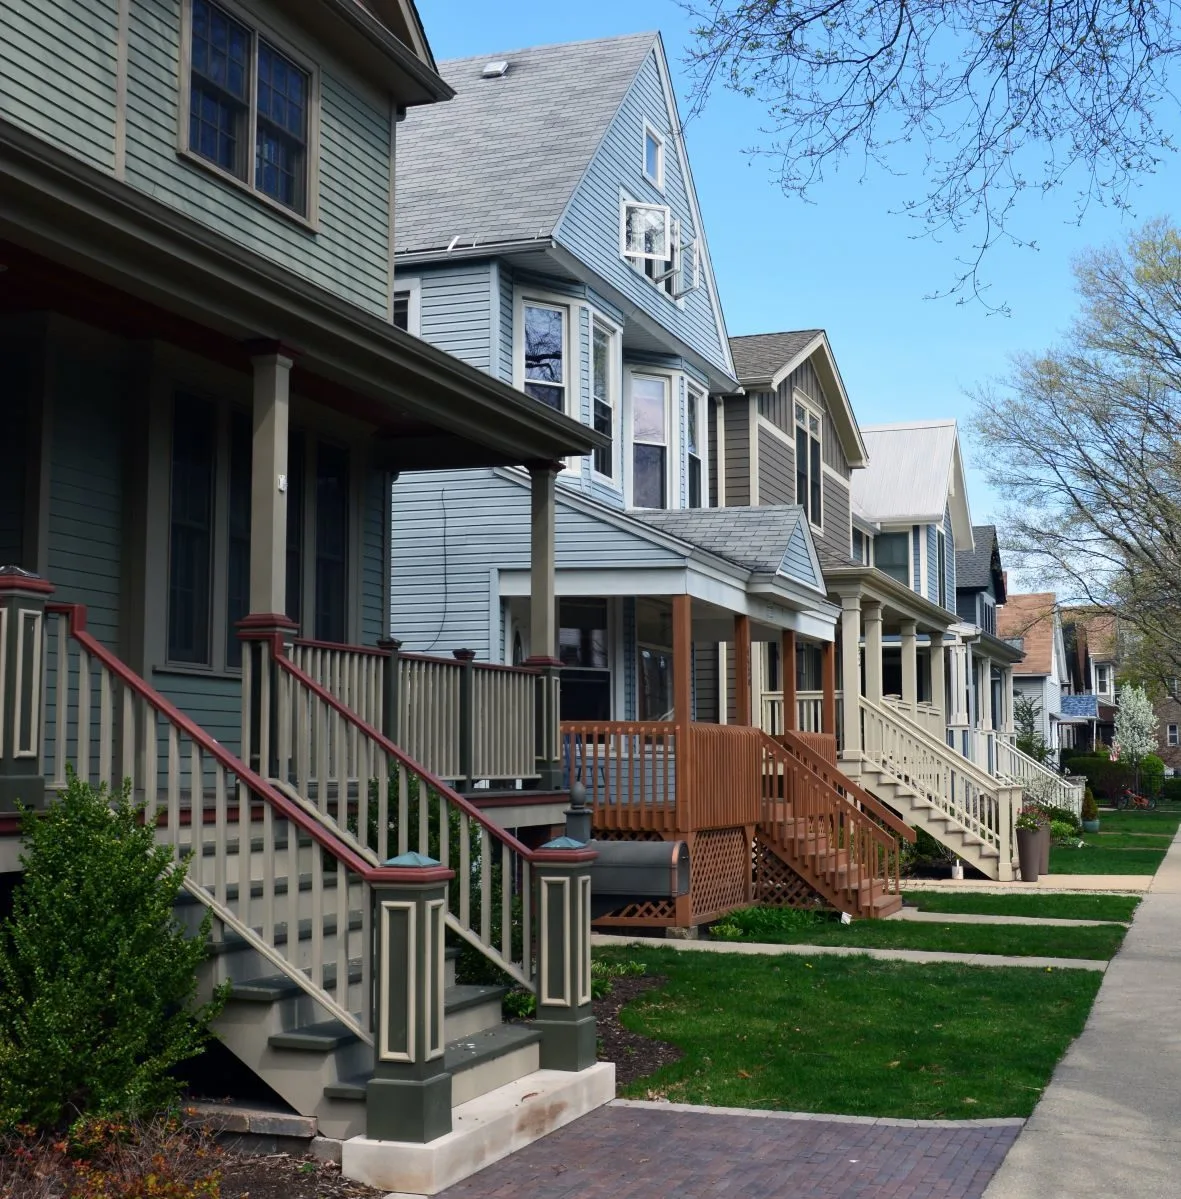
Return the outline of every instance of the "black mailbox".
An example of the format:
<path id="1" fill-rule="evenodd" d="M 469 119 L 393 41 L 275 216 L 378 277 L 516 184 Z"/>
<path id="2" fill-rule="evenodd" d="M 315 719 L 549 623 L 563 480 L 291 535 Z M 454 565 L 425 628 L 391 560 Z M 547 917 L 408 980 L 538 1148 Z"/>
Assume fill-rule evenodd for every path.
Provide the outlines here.
<path id="1" fill-rule="evenodd" d="M 598 917 L 633 902 L 649 899 L 669 899 L 688 894 L 690 889 L 690 864 L 688 846 L 684 841 L 593 841 L 598 857 L 591 868 L 592 915 Z"/>

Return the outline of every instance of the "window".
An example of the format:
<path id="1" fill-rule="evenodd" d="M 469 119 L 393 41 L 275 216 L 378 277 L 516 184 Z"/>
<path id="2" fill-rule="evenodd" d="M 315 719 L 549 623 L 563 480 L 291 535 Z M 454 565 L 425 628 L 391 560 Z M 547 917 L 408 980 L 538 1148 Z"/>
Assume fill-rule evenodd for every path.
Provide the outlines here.
<path id="1" fill-rule="evenodd" d="M 664 181 L 663 177 L 664 167 L 664 142 L 650 126 L 645 125 L 644 134 L 644 173 L 648 180 L 663 191 Z"/>
<path id="2" fill-rule="evenodd" d="M 639 718 L 642 722 L 668 719 L 672 710 L 673 666 L 671 609 L 668 605 L 649 600 L 638 600 L 636 606 L 637 647 L 639 670 Z"/>
<path id="3" fill-rule="evenodd" d="M 300 216 L 309 214 L 308 194 L 311 75 L 262 37 L 209 0 L 192 0 L 188 143 L 189 151 Z"/>
<path id="4" fill-rule="evenodd" d="M 667 483 L 668 383 L 664 378 L 638 375 L 632 379 L 633 435 L 633 461 L 632 502 L 635 507 L 662 508 L 667 506 Z"/>
<path id="5" fill-rule="evenodd" d="M 819 528 L 822 524 L 822 481 L 820 427 L 819 416 L 797 401 L 794 405 L 796 430 L 796 503 L 803 507 L 811 524 Z"/>
<path id="6" fill-rule="evenodd" d="M 347 637 L 348 489 L 348 450 L 321 443 L 317 448 L 316 460 L 315 569 L 315 609 L 314 639 L 331 642 L 345 642 Z"/>
<path id="7" fill-rule="evenodd" d="M 404 331 L 409 331 L 409 320 L 410 294 L 409 290 L 399 290 L 394 292 L 392 319 L 393 324 Z"/>
<path id="8" fill-rule="evenodd" d="M 995 635 L 996 631 L 996 606 L 992 601 L 982 596 L 981 613 L 981 625 L 985 632 Z"/>
<path id="9" fill-rule="evenodd" d="M 946 536 L 941 529 L 937 534 L 937 569 L 938 573 L 937 590 L 938 602 L 941 607 L 948 608 L 947 579 Z"/>
<path id="10" fill-rule="evenodd" d="M 559 638 L 558 655 L 563 665 L 560 700 L 561 720 L 610 720 L 611 688 L 608 648 L 608 605 L 605 599 L 560 599 L 559 604 Z"/>
<path id="11" fill-rule="evenodd" d="M 874 564 L 879 570 L 909 587 L 911 583 L 910 556 L 911 537 L 908 532 L 878 533 L 874 540 Z"/>
<path id="12" fill-rule="evenodd" d="M 1179 744 L 1179 732 L 1178 725 L 1174 723 L 1170 723 L 1167 727 L 1167 744 L 1171 747 L 1177 747 Z"/>
<path id="13" fill-rule="evenodd" d="M 566 310 L 560 307 L 528 301 L 523 307 L 524 351 L 523 391 L 560 412 L 566 410 L 566 372 L 565 368 L 566 324 Z"/>
<path id="14" fill-rule="evenodd" d="M 1111 693 L 1111 667 L 1108 665 L 1095 665 L 1095 683 L 1097 694 L 1104 695 Z"/>
<path id="15" fill-rule="evenodd" d="M 688 481 L 688 507 L 693 508 L 702 508 L 703 469 L 699 438 L 702 427 L 701 422 L 701 411 L 705 399 L 699 392 L 689 388 L 687 400 L 687 455 Z"/>
<path id="16" fill-rule="evenodd" d="M 393 293 L 391 308 L 391 321 L 394 326 L 416 336 L 420 336 L 421 323 L 420 319 L 421 283 L 417 277 L 399 283 Z"/>
<path id="17" fill-rule="evenodd" d="M 198 665 L 211 665 L 211 612 L 214 493 L 216 439 L 216 410 L 211 403 L 188 397 L 177 397 L 174 403 L 171 456 L 168 623 L 167 659 L 173 662 Z"/>
<path id="18" fill-rule="evenodd" d="M 670 209 L 666 206 L 625 201 L 623 205 L 622 240 L 622 254 L 630 260 L 654 260 L 662 263 L 672 258 L 672 234 Z"/>
<path id="19" fill-rule="evenodd" d="M 241 667 L 242 644 L 238 637 L 237 623 L 249 614 L 252 451 L 252 421 L 245 413 L 234 412 L 230 419 L 229 519 L 227 575 L 227 606 L 225 640 L 225 660 L 228 667 Z"/>
<path id="20" fill-rule="evenodd" d="M 592 463 L 594 471 L 600 475 L 610 479 L 614 479 L 614 411 L 615 373 L 613 361 L 613 338 L 610 331 L 596 322 L 593 327 L 592 338 L 592 379 L 593 429 L 611 439 L 612 444 L 594 450 Z"/>

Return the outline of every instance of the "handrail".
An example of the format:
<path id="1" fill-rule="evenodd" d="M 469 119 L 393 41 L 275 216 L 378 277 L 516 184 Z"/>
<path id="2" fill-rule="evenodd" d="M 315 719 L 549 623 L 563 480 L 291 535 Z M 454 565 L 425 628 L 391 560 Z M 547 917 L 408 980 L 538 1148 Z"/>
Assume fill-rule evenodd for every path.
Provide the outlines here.
<path id="1" fill-rule="evenodd" d="M 856 782 L 834 768 L 794 733 L 785 731 L 777 738 L 793 753 L 799 757 L 817 773 L 823 776 L 832 773 L 838 776 L 835 780 L 830 780 L 837 789 L 843 791 L 855 801 L 857 806 L 866 810 L 909 843 L 915 843 L 917 835 L 916 831 Z"/>
<path id="2" fill-rule="evenodd" d="M 346 643 L 340 643 L 310 638 L 293 638 L 290 643 L 298 648 L 316 649 L 334 652 L 348 652 L 353 654 L 385 658 L 389 655 L 389 651 L 379 646 L 365 646 Z"/>

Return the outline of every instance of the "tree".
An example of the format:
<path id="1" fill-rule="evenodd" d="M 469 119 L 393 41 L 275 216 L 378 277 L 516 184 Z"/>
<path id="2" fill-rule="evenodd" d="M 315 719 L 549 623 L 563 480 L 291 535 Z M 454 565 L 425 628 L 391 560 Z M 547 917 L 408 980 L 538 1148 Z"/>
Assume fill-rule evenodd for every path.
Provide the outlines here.
<path id="1" fill-rule="evenodd" d="M 1180 49 L 1173 28 L 1179 9 L 1145 0 L 1065 0 L 1049 5 L 1020 0 L 998 5 L 990 0 L 680 0 L 697 23 L 689 58 L 696 75 L 694 108 L 702 107 L 716 81 L 766 105 L 770 122 L 762 152 L 775 157 L 783 189 L 802 196 L 847 156 L 896 171 L 899 147 L 911 142 L 926 154 L 925 192 L 907 205 L 929 231 L 975 229 L 975 251 L 955 285 L 977 284 L 981 256 L 1001 237 L 1020 242 L 1008 222 L 1020 194 L 1075 185 L 1078 214 L 1092 201 L 1123 206 L 1137 177 L 1152 172 L 1173 144 L 1168 131 L 1176 125 L 1176 100 L 1166 75 Z"/>
<path id="2" fill-rule="evenodd" d="M 1045 762 L 1049 756 L 1049 748 L 1039 730 L 1039 722 L 1041 707 L 1040 702 L 1034 697 L 1019 692 L 1014 694 L 1013 707 L 1013 718 L 1016 729 L 1015 743 L 1017 748 L 1039 762 Z"/>
<path id="3" fill-rule="evenodd" d="M 1128 652 L 1141 678 L 1150 665 L 1162 679 L 1181 674 L 1181 232 L 1167 221 L 1156 221 L 1135 232 L 1125 245 L 1089 253 L 1074 267 L 1082 309 L 1062 344 L 1043 353 L 1018 356 L 1001 384 L 977 390 L 973 431 L 990 480 L 1010 501 L 1003 513 L 1004 542 L 1010 565 L 1098 611 L 1116 614 L 1128 638 Z"/>
<path id="4" fill-rule="evenodd" d="M 1114 734 L 1121 758 L 1126 760 L 1135 773 L 1137 790 L 1140 784 L 1139 774 L 1141 761 L 1156 749 L 1158 721 L 1154 713 L 1151 701 L 1142 687 L 1128 686 L 1119 692 Z"/>

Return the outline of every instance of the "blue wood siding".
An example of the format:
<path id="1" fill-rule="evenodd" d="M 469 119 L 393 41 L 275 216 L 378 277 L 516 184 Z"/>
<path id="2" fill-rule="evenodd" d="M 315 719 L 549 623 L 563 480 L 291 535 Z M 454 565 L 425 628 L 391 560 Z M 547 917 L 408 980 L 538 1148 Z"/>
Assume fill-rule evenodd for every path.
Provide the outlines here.
<path id="1" fill-rule="evenodd" d="M 807 543 L 807 538 L 802 522 L 797 525 L 790 538 L 780 566 L 780 571 L 790 577 L 802 582 L 820 586 L 822 581 L 817 577 Z"/>
<path id="2" fill-rule="evenodd" d="M 514 281 L 512 272 L 502 263 L 499 268 L 499 303 L 500 321 L 499 354 L 499 368 L 501 380 L 509 384 L 513 383 L 513 337 Z"/>
<path id="3" fill-rule="evenodd" d="M 405 473 L 393 486 L 391 629 L 410 651 L 446 654 L 458 647 L 472 648 L 483 661 L 498 650 L 499 636 L 492 619 L 492 570 L 527 570 L 530 562 L 530 488 L 488 470 Z M 608 564 L 619 567 L 672 565 L 683 558 L 561 502 L 559 492 L 556 533 L 558 569 Z"/>
<path id="4" fill-rule="evenodd" d="M 178 673 L 159 668 L 153 672 L 149 681 L 165 697 L 232 753 L 237 754 L 241 747 L 241 682 L 238 676 L 211 674 L 207 675 Z M 162 746 L 161 764 L 166 761 L 166 746 Z"/>
<path id="5" fill-rule="evenodd" d="M 685 173 L 669 123 L 669 109 L 654 51 L 645 61 L 555 231 L 555 238 L 632 302 L 721 369 L 727 369 L 722 337 L 706 285 L 686 295 L 680 303 L 674 301 L 620 256 L 620 186 L 636 201 L 668 204 L 680 225 L 683 243 L 698 235 L 691 213 Z M 664 192 L 659 191 L 643 174 L 643 131 L 646 120 L 664 140 Z"/>
<path id="6" fill-rule="evenodd" d="M 923 581 L 921 575 L 921 541 L 922 527 L 915 524 L 912 528 L 912 589 L 921 595 L 923 590 Z"/>
<path id="7" fill-rule="evenodd" d="M 320 61 L 321 94 L 319 182 L 319 230 L 315 233 L 238 188 L 215 177 L 177 154 L 180 74 L 180 0 L 135 0 L 131 7 L 128 59 L 127 118 L 127 182 L 332 292 L 378 315 L 389 312 L 390 113 L 384 101 L 366 95 L 335 63 Z"/>
<path id="8" fill-rule="evenodd" d="M 957 576 L 956 571 L 956 557 L 954 540 L 952 532 L 952 523 L 949 505 L 945 510 L 944 521 L 944 528 L 946 532 L 946 589 L 948 597 L 954 597 L 956 593 Z"/>
<path id="9" fill-rule="evenodd" d="M 6 0 L 0 7 L 0 115 L 97 167 L 109 171 L 115 170 L 117 0 Z"/>
<path id="10" fill-rule="evenodd" d="M 939 603 L 939 597 L 938 528 L 933 525 L 926 525 L 927 560 L 927 588 L 926 595 L 932 602 Z M 948 593 L 953 596 L 954 592 Z"/>
<path id="11" fill-rule="evenodd" d="M 390 496 L 385 471 L 369 470 L 364 478 L 364 502 L 362 515 L 361 609 L 361 643 L 370 646 L 388 635 L 388 613 L 385 609 L 385 588 L 384 584 L 386 527 L 390 517 Z"/>
<path id="12" fill-rule="evenodd" d="M 56 588 L 56 600 L 87 605 L 89 631 L 112 651 L 119 651 L 123 512 L 122 378 L 115 372 L 95 362 L 78 359 L 64 349 L 57 350 L 53 367 L 53 425 L 50 458 L 48 544 L 48 576 Z"/>
<path id="13" fill-rule="evenodd" d="M 492 273 L 489 262 L 464 262 L 438 270 L 424 271 L 421 276 L 420 309 L 420 337 L 480 369 L 492 373 L 491 329 Z M 509 347 L 509 382 L 511 382 L 511 349 L 512 313 L 510 296 L 508 325 Z"/>

